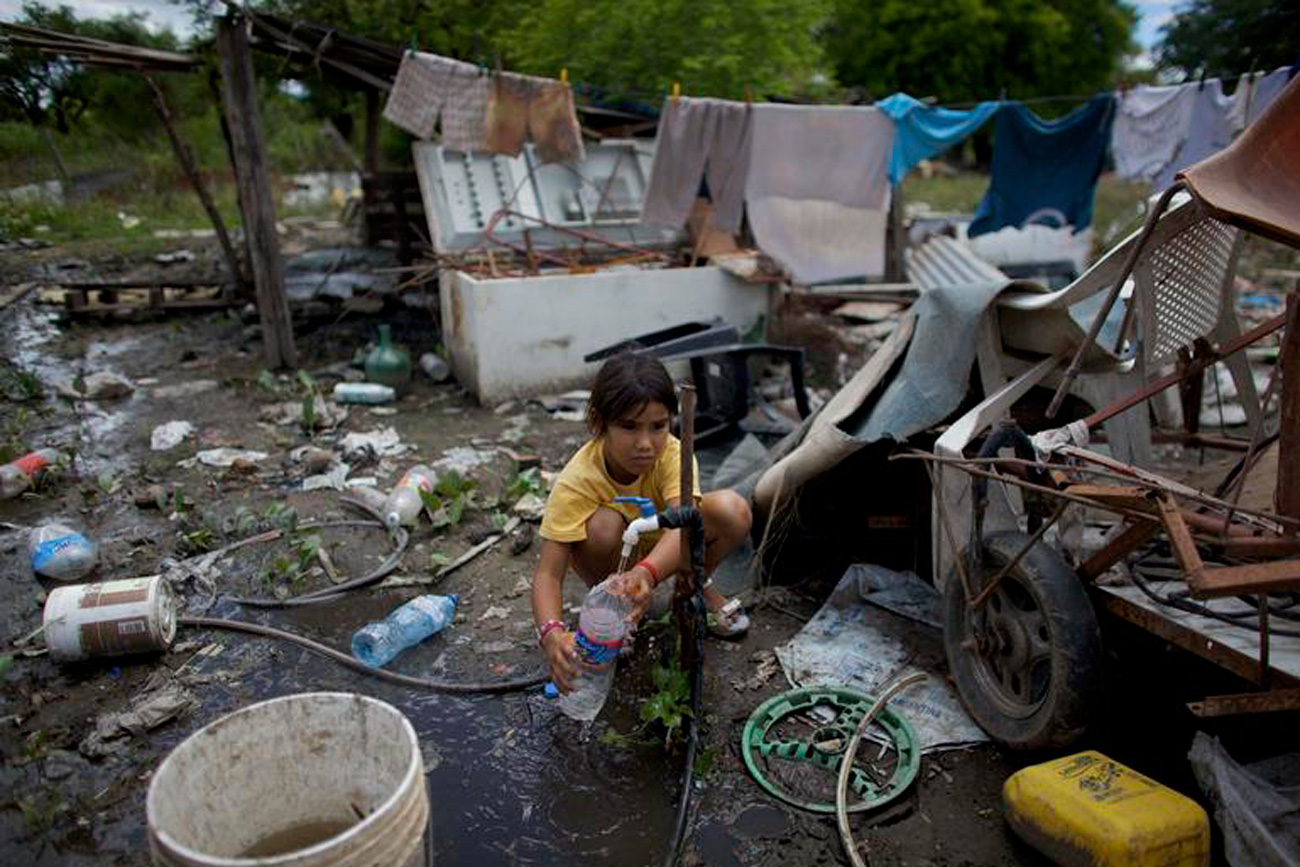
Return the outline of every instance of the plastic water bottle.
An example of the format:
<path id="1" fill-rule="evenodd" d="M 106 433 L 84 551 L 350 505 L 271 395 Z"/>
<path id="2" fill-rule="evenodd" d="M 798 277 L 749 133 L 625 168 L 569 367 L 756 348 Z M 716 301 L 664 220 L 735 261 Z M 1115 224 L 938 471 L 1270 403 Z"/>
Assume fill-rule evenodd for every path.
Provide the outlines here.
<path id="1" fill-rule="evenodd" d="M 427 595 L 416 597 L 390 613 L 384 620 L 370 623 L 358 630 L 352 638 L 352 653 L 358 659 L 371 667 L 381 667 L 407 648 L 416 645 L 447 626 L 454 616 L 460 596 L 454 595 Z"/>
<path id="2" fill-rule="evenodd" d="M 17 496 L 33 484 L 38 477 L 52 464 L 62 460 L 64 456 L 58 449 L 44 448 L 30 453 L 0 467 L 0 499 L 10 499 Z"/>
<path id="3" fill-rule="evenodd" d="M 610 590 L 610 580 L 607 579 L 587 592 L 579 619 L 579 628 L 575 640 L 579 671 L 573 685 L 573 690 L 559 698 L 559 707 L 570 718 L 584 722 L 593 720 L 603 707 L 611 687 L 618 656 L 629 627 L 626 618 L 631 611 L 631 600 Z"/>
<path id="4" fill-rule="evenodd" d="M 332 399 L 335 403 L 378 404 L 388 403 L 394 401 L 397 395 L 395 389 L 388 385 L 366 382 L 345 382 L 336 384 L 332 393 Z"/>
<path id="5" fill-rule="evenodd" d="M 35 573 L 60 581 L 72 581 L 82 578 L 94 569 L 98 561 L 98 544 L 65 524 L 53 522 L 35 528 L 29 536 L 28 547 L 32 568 Z"/>
<path id="6" fill-rule="evenodd" d="M 417 465 L 407 470 L 388 496 L 383 509 L 385 524 L 390 529 L 394 529 L 398 526 L 415 526 L 424 502 L 419 492 L 432 492 L 436 482 L 436 477 L 432 470 L 424 465 Z"/>

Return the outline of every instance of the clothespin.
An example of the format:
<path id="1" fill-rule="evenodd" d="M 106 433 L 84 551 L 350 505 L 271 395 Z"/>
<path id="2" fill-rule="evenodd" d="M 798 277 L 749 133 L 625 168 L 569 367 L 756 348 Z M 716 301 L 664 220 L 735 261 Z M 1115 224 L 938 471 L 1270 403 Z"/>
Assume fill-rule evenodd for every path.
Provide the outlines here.
<path id="1" fill-rule="evenodd" d="M 747 105 L 752 105 L 753 100 L 752 95 L 752 88 L 750 84 L 746 83 L 744 87 L 744 100 Z"/>
<path id="2" fill-rule="evenodd" d="M 680 98 L 681 92 L 681 86 L 679 82 L 673 82 L 671 91 L 671 95 L 674 102 Z"/>
<path id="3" fill-rule="evenodd" d="M 568 74 L 567 67 L 562 67 L 560 71 L 560 81 L 564 83 L 568 83 Z"/>

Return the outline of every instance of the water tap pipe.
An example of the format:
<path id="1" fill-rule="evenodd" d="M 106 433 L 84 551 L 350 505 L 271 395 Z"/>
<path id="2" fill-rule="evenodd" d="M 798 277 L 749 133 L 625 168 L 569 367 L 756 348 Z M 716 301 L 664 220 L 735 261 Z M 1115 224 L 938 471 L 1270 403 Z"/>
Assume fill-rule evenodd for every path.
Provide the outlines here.
<path id="1" fill-rule="evenodd" d="M 625 566 L 631 553 L 638 543 L 641 533 L 657 530 L 664 526 L 656 513 L 653 501 L 645 497 L 615 497 L 613 502 L 631 504 L 637 506 L 641 516 L 629 523 L 622 536 L 622 548 L 620 558 L 620 570 Z"/>

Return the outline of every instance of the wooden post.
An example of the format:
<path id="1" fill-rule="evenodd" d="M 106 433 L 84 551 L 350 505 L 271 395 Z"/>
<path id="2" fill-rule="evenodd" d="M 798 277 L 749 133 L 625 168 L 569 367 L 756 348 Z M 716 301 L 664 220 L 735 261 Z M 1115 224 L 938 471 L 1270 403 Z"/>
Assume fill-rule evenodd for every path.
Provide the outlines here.
<path id="1" fill-rule="evenodd" d="M 297 362 L 277 234 L 275 210 L 267 168 L 255 80 L 249 47 L 242 18 L 223 17 L 217 21 L 217 43 L 221 61 L 223 108 L 231 135 L 239 193 L 262 327 L 265 359 L 269 368 L 294 367 Z"/>
<path id="2" fill-rule="evenodd" d="M 154 93 L 155 105 L 176 155 L 204 209 L 212 223 L 227 263 L 231 278 L 238 292 L 243 293 L 243 275 L 237 255 L 220 214 L 206 187 L 203 183 L 191 151 L 178 135 L 162 91 L 151 76 L 144 75 Z"/>
<path id="3" fill-rule="evenodd" d="M 704 580 L 702 575 L 696 576 L 691 555 L 692 531 L 684 526 L 680 532 L 680 566 L 675 580 L 673 607 L 680 638 L 682 671 L 691 671 L 697 662 L 697 624 L 690 603 L 696 594 L 696 580 Z M 680 405 L 680 438 L 681 452 L 679 504 L 681 508 L 694 507 L 694 422 L 696 395 L 694 385 L 688 384 L 682 387 Z"/>
<path id="4" fill-rule="evenodd" d="M 1289 518 L 1300 518 L 1300 464 L 1294 458 L 1300 451 L 1300 384 L 1297 380 L 1300 376 L 1300 286 L 1286 297 L 1286 321 L 1281 351 L 1278 362 L 1282 380 L 1278 452 L 1279 456 L 1277 485 L 1275 493 L 1275 507 L 1278 514 Z M 1295 533 L 1294 527 L 1288 532 Z"/>
<path id="5" fill-rule="evenodd" d="M 885 267 L 885 280 L 889 282 L 901 282 L 905 280 L 904 254 L 905 244 L 903 216 L 902 182 L 892 187 L 886 234 Z"/>
<path id="6" fill-rule="evenodd" d="M 378 144 L 380 111 L 378 91 L 369 87 L 365 92 L 365 122 L 364 145 L 364 173 L 372 176 L 379 168 Z"/>

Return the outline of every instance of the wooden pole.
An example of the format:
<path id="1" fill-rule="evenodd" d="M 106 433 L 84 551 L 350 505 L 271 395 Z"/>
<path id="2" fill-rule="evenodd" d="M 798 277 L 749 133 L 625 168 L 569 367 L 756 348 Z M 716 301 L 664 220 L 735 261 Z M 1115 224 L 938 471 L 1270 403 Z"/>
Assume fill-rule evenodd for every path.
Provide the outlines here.
<path id="1" fill-rule="evenodd" d="M 365 92 L 364 172 L 368 175 L 372 175 L 379 169 L 379 159 L 378 146 L 380 113 L 379 98 L 379 91 L 369 87 Z"/>
<path id="2" fill-rule="evenodd" d="M 697 653 L 697 623 L 690 604 L 696 593 L 696 576 L 691 555 L 692 532 L 687 526 L 680 530 L 680 567 L 677 573 L 674 590 L 674 613 L 680 637 L 682 671 L 691 671 L 695 665 Z M 693 447 L 696 394 L 693 384 L 685 384 L 682 389 L 680 405 L 681 460 L 680 475 L 680 507 L 685 508 L 694 507 L 694 466 Z"/>
<path id="3" fill-rule="evenodd" d="M 1300 463 L 1293 458 L 1300 453 L 1300 384 L 1297 380 L 1300 376 L 1300 286 L 1286 297 L 1286 323 L 1279 363 L 1282 380 L 1278 454 L 1283 459 L 1278 462 L 1278 475 L 1275 496 L 1275 511 L 1285 517 L 1300 518 Z M 1295 533 L 1294 527 L 1289 531 Z"/>
<path id="4" fill-rule="evenodd" d="M 144 75 L 154 94 L 156 109 L 162 121 L 178 160 L 208 217 L 211 221 L 224 254 L 231 277 L 239 294 L 243 293 L 243 276 L 239 260 L 221 216 L 202 179 L 191 151 L 176 131 L 171 113 L 166 103 L 163 92 L 151 76 Z"/>
<path id="5" fill-rule="evenodd" d="M 277 234 L 275 210 L 267 168 L 255 80 L 246 32 L 241 18 L 223 17 L 217 21 L 217 43 L 221 62 L 223 107 L 231 136 L 241 205 L 262 327 L 265 359 L 269 368 L 296 367 L 297 361 Z"/>

